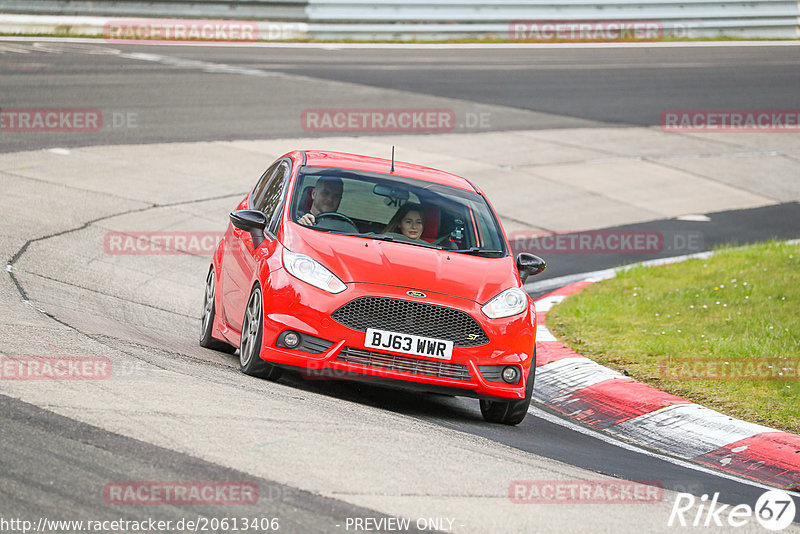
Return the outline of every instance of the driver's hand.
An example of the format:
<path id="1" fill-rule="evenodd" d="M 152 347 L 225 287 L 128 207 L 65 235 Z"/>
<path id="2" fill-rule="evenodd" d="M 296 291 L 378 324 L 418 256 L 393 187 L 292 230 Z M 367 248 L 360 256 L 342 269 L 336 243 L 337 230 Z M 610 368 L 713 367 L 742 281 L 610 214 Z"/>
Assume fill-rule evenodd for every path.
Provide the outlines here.
<path id="1" fill-rule="evenodd" d="M 302 225 L 307 226 L 313 226 L 315 223 L 315 216 L 310 213 L 308 213 L 299 218 L 297 222 Z"/>

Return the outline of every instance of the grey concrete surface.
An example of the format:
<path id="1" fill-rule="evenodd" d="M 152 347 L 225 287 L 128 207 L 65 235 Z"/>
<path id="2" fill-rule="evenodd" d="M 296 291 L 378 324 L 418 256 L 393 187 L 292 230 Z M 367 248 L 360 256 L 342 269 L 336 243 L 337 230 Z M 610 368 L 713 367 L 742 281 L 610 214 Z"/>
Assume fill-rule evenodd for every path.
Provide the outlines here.
<path id="1" fill-rule="evenodd" d="M 2 254 L 9 262 L 27 240 L 33 239 L 13 263 L 13 275 L 31 302 L 25 303 L 8 275 L 2 278 L 1 353 L 6 356 L 107 356 L 118 371 L 105 381 L 1 381 L 0 392 L 82 423 L 304 491 L 388 515 L 457 518 L 459 532 L 516 531 L 579 532 L 591 521 L 594 531 L 666 531 L 674 494 L 655 504 L 615 505 L 613 515 L 596 505 L 521 506 L 508 501 L 508 485 L 515 480 L 602 480 L 607 477 L 399 413 L 286 384 L 260 381 L 239 374 L 235 357 L 201 349 L 196 342 L 203 281 L 209 258 L 204 255 L 114 255 L 103 249 L 105 232 L 222 230 L 228 213 L 272 159 L 294 147 L 338 149 L 380 155 L 386 147 L 382 139 L 334 138 L 77 148 L 66 153 L 40 151 L 0 155 L 0 179 L 13 194 L 0 198 Z M 596 145 L 579 129 L 581 150 L 574 150 L 564 131 L 395 136 L 400 158 L 460 172 L 483 187 L 510 228 L 529 228 L 544 220 L 550 229 L 591 228 L 673 215 L 776 204 L 777 200 L 736 186 L 738 178 L 722 184 L 711 177 L 665 168 L 660 161 L 697 158 L 686 144 L 669 154 L 631 156 L 634 140 L 653 135 L 670 145 L 670 134 L 645 129 L 627 132 L 624 154 L 614 153 L 605 136 L 620 134 L 596 129 Z M 761 138 L 757 148 L 734 136 L 701 142 L 701 151 L 722 158 L 745 149 L 768 161 L 797 153 L 791 149 L 775 149 Z M 520 145 L 531 141 L 566 148 L 557 162 L 520 149 Z M 661 188 L 669 203 L 648 202 L 642 183 Z M 594 212 L 581 209 L 585 202 L 595 206 Z M 522 205 L 518 198 L 537 199 Z"/>
<path id="2" fill-rule="evenodd" d="M 465 175 L 485 189 L 509 232 L 574 231 L 628 224 L 671 229 L 678 216 L 724 212 L 712 230 L 720 242 L 732 237 L 724 221 L 768 222 L 750 236 L 765 236 L 773 226 L 791 234 L 793 222 L 775 218 L 795 213 L 800 146 L 797 134 L 669 134 L 649 125 L 663 107 L 788 107 L 797 105 L 797 55 L 777 50 L 732 49 L 709 51 L 504 52 L 488 59 L 486 52 L 310 50 L 231 49 L 2 42 L 0 48 L 2 107 L 93 107 L 108 114 L 133 112 L 137 122 L 88 134 L 0 133 L 0 254 L 13 271 L 0 277 L 0 356 L 106 356 L 115 367 L 110 379 L 99 381 L 0 381 L 0 395 L 32 404 L 8 408 L 34 421 L 47 411 L 84 424 L 74 432 L 21 436 L 32 429 L 4 415 L 0 462 L 34 500 L 38 485 L 52 484 L 62 496 L 76 489 L 94 496 L 103 482 L 122 475 L 139 476 L 138 457 L 116 472 L 104 469 L 107 449 L 72 448 L 55 462 L 43 464 L 34 454 L 6 454 L 31 444 L 44 455 L 53 450 L 45 441 L 88 443 L 98 435 L 111 444 L 135 439 L 144 454 L 169 449 L 178 468 L 153 470 L 152 476 L 195 478 L 218 472 L 242 473 L 331 501 L 337 513 L 374 514 L 455 517 L 458 532 L 585 532 L 664 531 L 675 494 L 649 505 L 514 505 L 507 498 L 512 480 L 602 480 L 651 472 L 670 487 L 721 488 L 731 498 L 753 503 L 757 488 L 680 468 L 532 420 L 516 429 L 496 429 L 481 423 L 475 402 L 386 392 L 352 385 L 307 383 L 291 375 L 274 384 L 240 375 L 235 357 L 199 348 L 196 341 L 207 254 L 121 255 L 106 252 L 103 239 L 108 232 L 222 231 L 230 211 L 274 158 L 294 148 L 318 148 L 385 156 L 395 144 L 398 158 Z M 302 132 L 299 117 L 305 107 L 449 107 L 459 115 L 488 113 L 489 126 L 428 135 L 327 135 Z M 63 499 L 54 511 L 91 515 L 97 502 Z M 75 478 L 45 471 L 66 469 L 83 451 L 87 470 Z M 2 511 L 32 512 L 6 493 L 0 493 Z M 312 511 L 281 507 L 293 522 Z M 768 77 L 774 86 L 767 92 L 755 91 Z M 597 118 L 641 127 L 611 127 Z M 318 521 L 308 531 L 325 531 Z"/>

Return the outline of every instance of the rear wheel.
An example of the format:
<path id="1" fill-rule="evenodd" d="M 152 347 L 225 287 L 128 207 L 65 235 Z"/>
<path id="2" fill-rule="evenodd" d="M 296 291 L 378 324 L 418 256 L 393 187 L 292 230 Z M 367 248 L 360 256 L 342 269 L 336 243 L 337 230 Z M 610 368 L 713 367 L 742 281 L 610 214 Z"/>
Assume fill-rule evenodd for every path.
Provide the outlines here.
<path id="1" fill-rule="evenodd" d="M 522 422 L 526 415 L 531 401 L 535 374 L 535 350 L 526 386 L 526 395 L 524 399 L 512 401 L 504 401 L 480 400 L 480 406 L 481 412 L 485 421 L 493 423 L 498 423 L 510 425 L 516 425 Z"/>
<path id="2" fill-rule="evenodd" d="M 215 270 L 211 268 L 207 277 L 203 308 L 201 319 L 201 331 L 199 344 L 203 347 L 232 354 L 237 349 L 228 343 L 218 340 L 212 337 L 212 333 L 215 314 L 215 288 L 216 284 L 215 277 Z"/>
<path id="3" fill-rule="evenodd" d="M 240 348 L 240 370 L 246 374 L 270 380 L 276 380 L 282 375 L 282 369 L 263 360 L 260 356 L 263 333 L 263 302 L 261 288 L 257 285 L 252 292 L 246 308 L 242 328 Z"/>

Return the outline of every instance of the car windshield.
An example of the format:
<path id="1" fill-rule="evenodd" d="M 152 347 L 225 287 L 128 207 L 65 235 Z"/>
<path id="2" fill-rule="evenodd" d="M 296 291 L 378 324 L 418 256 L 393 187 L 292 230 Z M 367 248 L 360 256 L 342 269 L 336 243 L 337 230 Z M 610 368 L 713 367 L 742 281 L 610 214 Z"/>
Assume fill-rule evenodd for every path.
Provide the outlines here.
<path id="1" fill-rule="evenodd" d="M 484 198 L 476 193 L 448 186 L 393 175 L 333 168 L 304 167 L 299 170 L 297 184 L 294 190 L 290 217 L 296 222 L 308 213 L 314 214 L 315 224 L 311 227 L 317 230 L 391 241 L 485 256 L 506 256 L 507 250 L 503 234 L 493 212 Z"/>

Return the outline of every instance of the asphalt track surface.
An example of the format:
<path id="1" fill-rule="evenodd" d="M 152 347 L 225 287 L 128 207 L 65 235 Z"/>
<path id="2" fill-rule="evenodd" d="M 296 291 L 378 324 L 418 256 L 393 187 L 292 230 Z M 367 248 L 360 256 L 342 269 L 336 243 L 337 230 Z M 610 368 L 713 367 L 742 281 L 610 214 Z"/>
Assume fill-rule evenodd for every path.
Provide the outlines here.
<path id="1" fill-rule="evenodd" d="M 548 49 L 370 49 L 331 47 L 315 48 L 132 46 L 105 44 L 0 42 L 1 106 L 5 108 L 54 107 L 98 108 L 105 114 L 103 131 L 84 134 L 5 136 L 0 143 L 2 152 L 56 145 L 60 146 L 289 137 L 307 135 L 300 122 L 301 111 L 308 108 L 359 108 L 372 107 L 455 108 L 460 117 L 456 132 L 604 125 L 659 125 L 661 112 L 670 109 L 796 109 L 800 107 L 800 57 L 795 46 L 692 48 Z M 460 115 L 465 101 L 490 114 L 487 128 Z M 341 82 L 334 95 L 329 85 L 299 85 L 281 74 Z M 372 96 L 361 89 L 365 86 L 391 90 L 395 96 Z M 136 120 L 133 126 L 124 119 L 132 112 Z"/>
<path id="2" fill-rule="evenodd" d="M 382 517 L 373 511 L 344 504 L 338 501 L 213 464 L 74 421 L 11 398 L 0 395 L 0 405 L 3 415 L 3 471 L 0 478 L 3 482 L 2 501 L 4 517 L 47 518 L 56 519 L 75 512 L 83 512 L 94 520 L 105 521 L 120 520 L 141 521 L 143 515 L 137 510 L 107 506 L 95 488 L 105 486 L 109 481 L 140 480 L 190 480 L 241 481 L 254 484 L 259 488 L 258 511 L 262 517 L 280 518 L 280 529 L 291 532 L 324 532 L 334 530 L 337 524 L 344 524 L 347 517 L 359 516 Z M 192 519 L 200 517 L 241 517 L 241 510 L 234 506 L 199 506 L 192 506 Z M 165 510 L 149 515 L 175 524 L 187 517 L 186 508 L 167 506 Z"/>
<path id="3" fill-rule="evenodd" d="M 0 42 L 0 85 L 3 107 L 87 107 L 103 109 L 105 115 L 135 113 L 137 128 L 109 125 L 99 134 L 0 136 L 0 152 L 70 146 L 306 136 L 298 120 L 300 110 L 312 107 L 364 107 L 364 95 L 311 90 L 298 94 L 280 73 L 398 90 L 398 102 L 431 108 L 452 97 L 494 112 L 491 129 L 584 127 L 602 123 L 656 125 L 660 111 L 672 108 L 800 109 L 800 59 L 795 48 L 555 50 L 510 50 L 490 53 L 482 50 L 405 51 L 389 50 L 171 47 L 65 44 L 40 45 Z M 70 511 L 98 518 L 118 518 L 121 512 L 107 508 L 91 489 L 108 480 L 251 480 L 261 487 L 265 509 L 284 518 L 289 532 L 328 532 L 346 516 L 380 517 L 379 513 L 253 476 L 87 425 L 5 396 L 0 396 L 3 429 L 0 435 L 0 496 L 4 516 L 55 516 Z M 754 504 L 763 488 L 693 469 L 611 444 L 542 418 L 530 416 L 516 429 L 483 424 L 474 401 L 429 395 L 397 395 L 394 391 L 363 384 L 307 382 L 291 374 L 281 381 L 305 393 L 381 408 L 404 417 L 434 423 L 449 431 L 471 434 L 592 471 L 631 480 L 659 480 L 666 488 L 698 495 L 720 491 L 723 502 Z M 703 250 L 717 244 L 799 237 L 800 208 L 794 202 L 769 207 L 710 214 L 710 222 L 659 221 L 621 228 L 673 227 L 682 231 L 703 227 Z M 605 268 L 648 256 L 563 256 L 553 260 L 545 278 Z M 161 506 L 148 515 L 167 519 L 185 516 L 185 511 Z M 221 511 L 196 508 L 198 514 L 228 515 Z M 235 371 L 232 358 L 222 365 L 224 372 Z M 522 121 L 514 110 L 530 112 Z"/>

